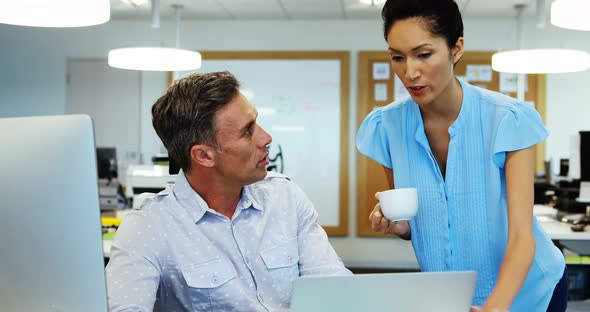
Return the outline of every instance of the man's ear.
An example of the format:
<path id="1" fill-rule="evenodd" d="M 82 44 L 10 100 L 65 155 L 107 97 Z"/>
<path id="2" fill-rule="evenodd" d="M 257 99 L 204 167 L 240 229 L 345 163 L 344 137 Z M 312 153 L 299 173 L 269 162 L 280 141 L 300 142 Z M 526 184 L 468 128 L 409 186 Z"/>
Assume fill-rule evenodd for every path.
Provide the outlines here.
<path id="1" fill-rule="evenodd" d="M 213 167 L 215 163 L 214 154 L 212 147 L 205 145 L 193 145 L 190 150 L 191 162 L 204 167 Z"/>
<path id="2" fill-rule="evenodd" d="M 464 54 L 464 39 L 463 37 L 459 37 L 455 45 L 452 49 L 452 60 L 454 65 L 456 65 Z"/>

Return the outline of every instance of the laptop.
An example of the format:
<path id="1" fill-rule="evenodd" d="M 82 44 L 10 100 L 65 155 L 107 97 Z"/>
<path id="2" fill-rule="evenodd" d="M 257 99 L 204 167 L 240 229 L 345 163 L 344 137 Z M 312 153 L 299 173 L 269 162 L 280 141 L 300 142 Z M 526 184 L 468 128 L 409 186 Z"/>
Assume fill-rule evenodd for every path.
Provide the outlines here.
<path id="1" fill-rule="evenodd" d="M 2 251 L 0 270 L 0 311 L 55 312 L 83 311 L 88 312 L 107 312 L 107 305 L 99 205 L 96 154 L 92 122 L 88 116 L 76 115 L 42 117 L 0 118 L 0 173 L 0 244 Z"/>
<path id="2" fill-rule="evenodd" d="M 476 284 L 476 272 L 470 271 L 460 271 L 458 272 L 399 273 L 353 275 L 347 276 L 320 276 L 300 277 L 295 281 L 291 307 L 291 312 L 334 311 L 342 312 L 355 311 L 366 311 L 453 312 L 466 312 L 470 311 Z"/>

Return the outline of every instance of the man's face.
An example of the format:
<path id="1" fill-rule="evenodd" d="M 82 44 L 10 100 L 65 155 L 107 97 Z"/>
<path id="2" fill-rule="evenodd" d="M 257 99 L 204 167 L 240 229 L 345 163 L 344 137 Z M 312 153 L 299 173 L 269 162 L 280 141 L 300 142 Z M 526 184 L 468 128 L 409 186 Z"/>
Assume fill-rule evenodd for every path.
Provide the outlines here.
<path id="1" fill-rule="evenodd" d="M 215 153 L 215 167 L 218 173 L 228 180 L 229 183 L 244 186 L 264 179 L 266 175 L 266 167 L 269 162 L 267 145 L 271 143 L 272 139 L 270 135 L 256 123 L 257 113 L 255 107 L 240 93 L 238 93 L 227 105 L 216 113 L 215 118 L 216 136 L 219 147 Z"/>

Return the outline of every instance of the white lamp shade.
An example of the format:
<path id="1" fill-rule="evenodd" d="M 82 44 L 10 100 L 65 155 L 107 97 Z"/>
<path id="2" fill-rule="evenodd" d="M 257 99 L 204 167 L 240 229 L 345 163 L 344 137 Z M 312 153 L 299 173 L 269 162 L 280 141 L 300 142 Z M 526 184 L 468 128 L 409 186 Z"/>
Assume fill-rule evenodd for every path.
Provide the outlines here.
<path id="1" fill-rule="evenodd" d="M 590 0 L 557 0 L 551 4 L 551 23 L 558 27 L 577 30 L 590 30 Z"/>
<path id="2" fill-rule="evenodd" d="M 14 0 L 10 1 L 1 1 L 0 14 L 0 23 L 25 26 L 46 27 L 78 27 L 95 25 L 107 22 L 110 18 L 110 4 L 109 0 Z"/>
<path id="3" fill-rule="evenodd" d="M 197 52 L 188 50 L 174 48 L 152 47 L 134 47 L 130 48 L 114 49 L 108 52 L 108 62 L 109 66 L 123 69 L 153 71 L 180 71 L 197 69 L 201 67 L 201 54 Z"/>
<path id="4" fill-rule="evenodd" d="M 387 1 L 385 0 L 360 0 L 360 3 L 367 5 L 381 5 L 385 3 Z"/>
<path id="5" fill-rule="evenodd" d="M 531 49 L 529 50 L 517 50 L 495 53 L 492 57 L 492 68 L 499 72 L 532 74 L 539 73 L 558 73 L 577 72 L 587 70 L 590 66 L 590 55 L 584 51 L 563 49 Z"/>

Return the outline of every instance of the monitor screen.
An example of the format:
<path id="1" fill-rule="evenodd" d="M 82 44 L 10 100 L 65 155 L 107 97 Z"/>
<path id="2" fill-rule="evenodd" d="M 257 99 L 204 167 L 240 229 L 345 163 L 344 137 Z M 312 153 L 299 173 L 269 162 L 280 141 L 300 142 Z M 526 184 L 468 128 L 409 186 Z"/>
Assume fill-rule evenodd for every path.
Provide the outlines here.
<path id="1" fill-rule="evenodd" d="M 580 180 L 583 181 L 590 182 L 590 131 L 579 131 L 580 137 Z"/>
<path id="2" fill-rule="evenodd" d="M 14 118 L 0 118 L 0 144 L 2 151 L 0 166 L 0 197 L 2 201 L 0 212 L 0 245 L 2 249 L 0 264 L 0 311 L 70 311 L 107 312 L 107 305 L 99 205 L 95 147 L 92 122 L 88 116 L 78 115 Z"/>
<path id="3" fill-rule="evenodd" d="M 118 177 L 118 172 L 116 152 L 116 148 L 112 147 L 98 147 L 96 149 L 97 159 L 98 179 L 112 179 Z"/>

